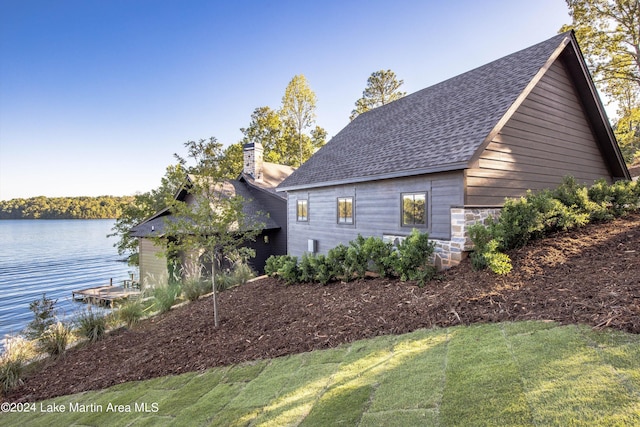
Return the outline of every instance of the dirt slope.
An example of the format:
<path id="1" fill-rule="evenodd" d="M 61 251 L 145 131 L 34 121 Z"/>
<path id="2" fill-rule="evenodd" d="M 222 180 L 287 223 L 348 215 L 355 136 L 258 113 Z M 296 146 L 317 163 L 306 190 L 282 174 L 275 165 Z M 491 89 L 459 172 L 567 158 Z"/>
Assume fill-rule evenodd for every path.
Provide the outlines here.
<path id="1" fill-rule="evenodd" d="M 117 330 L 101 342 L 70 351 L 60 360 L 47 362 L 41 370 L 25 380 L 25 384 L 9 396 L 10 400 L 37 400 L 105 387 L 124 382 L 205 369 L 210 367 L 331 347 L 343 343 L 384 334 L 397 334 L 427 327 L 527 319 L 549 319 L 564 323 L 580 323 L 640 333 L 640 214 L 609 223 L 590 225 L 579 230 L 558 234 L 511 253 L 515 269 L 508 276 L 500 277 L 486 271 L 474 273 L 468 262 L 443 274 L 442 278 L 421 289 L 410 283 L 381 279 L 332 284 L 327 286 L 313 285 L 286 286 L 272 279 L 261 280 L 220 294 L 221 327 L 214 330 L 211 299 L 201 300 L 154 319 L 146 320 L 134 330 Z"/>

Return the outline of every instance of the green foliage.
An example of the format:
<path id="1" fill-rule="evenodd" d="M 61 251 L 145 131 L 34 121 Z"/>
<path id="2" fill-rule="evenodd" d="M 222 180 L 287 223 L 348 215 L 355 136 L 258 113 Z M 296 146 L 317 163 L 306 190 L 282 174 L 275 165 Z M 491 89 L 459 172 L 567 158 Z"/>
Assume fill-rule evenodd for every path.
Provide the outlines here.
<path id="1" fill-rule="evenodd" d="M 57 357 L 63 354 L 68 344 L 73 336 L 72 330 L 70 326 L 63 322 L 59 321 L 47 327 L 47 328 L 39 338 L 37 344 L 38 349 L 53 357 Z"/>
<path id="2" fill-rule="evenodd" d="M 323 128 L 316 126 L 308 132 L 303 131 L 313 125 L 315 113 L 315 95 L 308 85 L 304 76 L 295 76 L 286 88 L 281 107 L 278 112 L 267 106 L 255 108 L 251 116 L 251 122 L 247 128 L 241 128 L 243 135 L 242 144 L 251 143 L 261 143 L 264 149 L 264 160 L 269 162 L 293 166 L 303 163 L 318 149 L 326 143 L 327 133 Z M 243 159 L 239 158 L 241 165 Z"/>
<path id="3" fill-rule="evenodd" d="M 527 244 L 531 238 L 539 233 L 542 228 L 542 219 L 540 213 L 535 205 L 530 202 L 525 196 L 518 199 L 510 199 L 506 201 L 501 212 L 499 223 L 496 227 L 497 237 L 502 243 L 503 249 L 509 249 L 521 247 Z"/>
<path id="4" fill-rule="evenodd" d="M 486 225 L 480 224 L 474 224 L 468 228 L 468 234 L 474 245 L 474 252 L 472 252 L 470 256 L 472 267 L 476 270 L 480 270 L 486 268 L 488 264 L 484 254 L 488 252 L 489 242 L 495 240 L 493 236 L 493 227 L 495 223 L 492 218 L 489 218 Z"/>
<path id="5" fill-rule="evenodd" d="M 292 264 L 297 266 L 297 258 L 289 255 L 284 255 L 276 256 L 272 255 L 266 260 L 265 267 L 265 274 L 274 277 L 282 276 L 282 272 L 284 269 L 286 264 Z"/>
<path id="6" fill-rule="evenodd" d="M 299 281 L 305 283 L 311 282 L 315 280 L 315 258 L 312 254 L 304 253 L 301 258 L 298 266 L 299 274 Z"/>
<path id="7" fill-rule="evenodd" d="M 398 247 L 392 262 L 394 266 L 395 272 L 399 275 L 401 280 L 413 280 L 417 281 L 419 286 L 423 286 L 435 276 L 436 271 L 434 266 L 430 262 L 430 258 L 433 254 L 435 249 L 435 244 L 429 241 L 429 237 L 427 233 L 421 233 L 415 228 L 409 236 L 402 241 Z"/>
<path id="8" fill-rule="evenodd" d="M 280 277 L 288 284 L 294 284 L 300 282 L 300 270 L 299 270 L 297 257 L 285 256 L 286 257 L 277 272 L 279 277 Z"/>
<path id="9" fill-rule="evenodd" d="M 20 337 L 14 337 L 5 339 L 6 344 L 4 353 L 0 355 L 0 395 L 5 394 L 23 383 L 23 379 L 26 364 L 29 359 L 35 356 L 33 348 L 33 342 L 25 340 Z"/>
<path id="10" fill-rule="evenodd" d="M 421 287 L 435 276 L 435 267 L 430 264 L 430 258 L 434 250 L 434 244 L 428 240 L 428 235 L 414 230 L 402 243 L 395 252 L 392 245 L 377 237 L 371 237 L 365 238 L 359 235 L 348 246 L 341 244 L 331 249 L 326 256 L 322 254 L 316 255 L 305 253 L 299 263 L 297 258 L 289 255 L 277 256 L 271 256 L 266 262 L 265 273 L 273 277 L 279 277 L 289 284 L 314 282 L 324 284 L 337 279 L 348 281 L 358 278 L 364 278 L 367 271 L 373 270 L 382 276 L 400 276 L 402 280 L 416 280 Z"/>
<path id="11" fill-rule="evenodd" d="M 24 367 L 25 360 L 9 358 L 4 354 L 0 359 L 0 391 L 5 394 L 23 383 Z"/>
<path id="12" fill-rule="evenodd" d="M 238 286 L 246 284 L 248 280 L 256 276 L 255 271 L 245 262 L 239 262 L 234 264 L 232 269 L 216 274 L 215 282 L 217 291 L 222 291 Z M 211 283 L 209 282 L 207 292 L 211 291 Z"/>
<path id="13" fill-rule="evenodd" d="M 315 120 L 316 96 L 310 87 L 304 75 L 295 75 L 285 89 L 285 93 L 282 99 L 282 107 L 280 111 L 280 115 L 284 123 L 294 131 L 294 139 L 298 144 L 299 153 L 298 166 L 300 166 L 304 161 L 314 151 L 314 147 L 310 146 L 303 137 L 304 130 L 314 124 Z"/>
<path id="14" fill-rule="evenodd" d="M 509 257 L 502 252 L 526 245 L 530 240 L 541 237 L 555 231 L 564 230 L 582 226 L 593 220 L 608 220 L 636 210 L 640 207 L 640 189 L 637 182 L 619 181 L 611 185 L 602 180 L 597 181 L 590 188 L 578 183 L 573 177 L 567 176 L 556 189 L 533 193 L 529 191 L 525 197 L 506 200 L 498 221 L 489 221 L 486 227 L 482 225 L 475 225 L 469 228 L 469 235 L 476 249 L 471 255 L 472 266 L 476 269 L 488 267 L 498 274 L 506 274 L 512 269 Z"/>
<path id="15" fill-rule="evenodd" d="M 33 340 L 40 338 L 47 328 L 55 323 L 56 307 L 57 300 L 54 300 L 47 298 L 44 292 L 40 300 L 33 300 L 29 306 L 30 311 L 34 314 L 34 318 L 27 326 L 24 334 L 28 339 Z"/>
<path id="16" fill-rule="evenodd" d="M 118 307 L 117 314 L 118 319 L 126 324 L 128 328 L 132 327 L 140 321 L 144 314 L 143 306 L 139 299 L 129 299 Z"/>
<path id="17" fill-rule="evenodd" d="M 153 289 L 154 306 L 159 313 L 163 313 L 168 312 L 175 303 L 180 293 L 180 286 L 176 284 L 169 284 L 162 286 L 158 286 Z"/>
<path id="18" fill-rule="evenodd" d="M 107 326 L 107 318 L 104 313 L 97 313 L 89 307 L 89 308 L 81 312 L 79 316 L 76 319 L 78 329 L 78 333 L 86 338 L 91 342 L 97 341 L 103 338 L 106 332 Z"/>
<path id="19" fill-rule="evenodd" d="M 604 212 L 601 216 L 593 219 L 610 219 L 637 210 L 640 197 L 640 186 L 637 181 L 618 181 L 609 186 L 604 180 L 599 180 L 590 188 L 588 192 L 590 199 L 604 208 Z"/>
<path id="20" fill-rule="evenodd" d="M 109 219 L 116 218 L 121 214 L 123 205 L 131 202 L 133 198 L 129 196 L 121 197 L 108 196 L 90 197 L 59 197 L 49 198 L 41 196 L 26 199 L 20 198 L 4 201 L 0 200 L 0 219 Z"/>
<path id="21" fill-rule="evenodd" d="M 572 24 L 563 26 L 561 31 L 573 29 L 597 86 L 609 99 L 616 101 L 618 119 L 615 125 L 615 134 L 625 160 L 630 164 L 640 151 L 640 126 L 638 125 L 640 117 L 640 62 L 638 52 L 640 52 L 640 29 L 639 23 L 640 7 L 638 1 L 586 0 L 566 0 L 572 20 Z"/>
<path id="22" fill-rule="evenodd" d="M 199 278 L 188 278 L 183 281 L 181 285 L 181 294 L 188 300 L 193 302 L 199 299 L 199 297 L 207 293 L 211 290 L 211 285 L 210 281 Z"/>
<path id="23" fill-rule="evenodd" d="M 394 72 L 390 70 L 380 70 L 372 73 L 367 81 L 367 86 L 363 92 L 361 98 L 356 101 L 356 107 L 352 112 L 349 119 L 352 120 L 359 115 L 370 110 L 406 96 L 406 92 L 399 91 L 400 86 L 404 84 L 403 80 L 398 80 Z"/>
<path id="24" fill-rule="evenodd" d="M 366 239 L 359 234 L 358 235 L 355 240 L 350 241 L 347 249 L 344 268 L 345 270 L 345 280 L 351 280 L 355 275 L 355 278 L 360 279 L 364 278 L 369 265 L 369 257 L 366 252 L 365 243 Z"/>
<path id="25" fill-rule="evenodd" d="M 341 278 L 346 281 L 348 277 L 346 276 L 352 277 L 352 274 L 347 274 L 346 269 L 346 262 L 348 247 L 343 244 L 340 244 L 335 247 L 329 250 L 326 258 L 326 262 L 330 267 L 332 273 L 335 278 Z"/>
<path id="26" fill-rule="evenodd" d="M 486 262 L 486 264 L 494 273 L 502 275 L 508 274 L 512 269 L 511 259 L 508 255 L 499 251 L 500 243 L 495 239 L 491 239 L 487 245 L 486 250 L 482 255 Z"/>
<path id="27" fill-rule="evenodd" d="M 185 175 L 185 171 L 182 165 L 178 164 L 168 166 L 158 188 L 151 191 L 136 195 L 121 205 L 121 212 L 118 216 L 112 229 L 112 233 L 108 235 L 120 238 L 115 245 L 120 255 L 127 255 L 130 265 L 138 265 L 138 239 L 130 235 L 131 228 L 135 226 L 159 211 L 167 207 L 170 202 L 174 197 L 179 187 L 184 183 Z"/>
<path id="28" fill-rule="evenodd" d="M 170 207 L 172 214 L 169 220 L 165 221 L 164 236 L 156 238 L 160 244 L 167 244 L 166 255 L 180 252 L 193 255 L 191 261 L 199 265 L 203 271 L 206 265 L 212 266 L 210 274 L 214 277 L 218 274 L 215 270 L 223 258 L 238 253 L 238 248 L 248 241 L 255 240 L 265 226 L 258 217 L 247 214 L 244 210 L 244 199 L 231 189 L 225 177 L 228 170 L 221 160 L 223 156 L 222 145 L 213 136 L 207 140 L 189 141 L 184 144 L 188 152 L 188 158 L 196 164 L 187 168 L 187 160 L 176 154 L 176 157 L 189 173 L 184 189 L 189 193 L 189 201 L 172 200 Z M 217 289 L 212 289 L 214 304 L 214 325 L 219 327 L 219 318 L 217 300 Z"/>
<path id="29" fill-rule="evenodd" d="M 373 267 L 374 272 L 378 273 L 382 277 L 388 277 L 393 275 L 393 246 L 390 242 L 386 243 L 380 238 L 370 236 L 372 237 L 367 238 L 362 245 L 362 250 L 365 254 L 364 256 Z"/>
<path id="30" fill-rule="evenodd" d="M 312 265 L 315 272 L 314 279 L 315 281 L 321 283 L 319 284 L 325 285 L 335 278 L 333 270 L 331 265 L 328 261 L 325 255 L 320 254 L 312 258 Z"/>

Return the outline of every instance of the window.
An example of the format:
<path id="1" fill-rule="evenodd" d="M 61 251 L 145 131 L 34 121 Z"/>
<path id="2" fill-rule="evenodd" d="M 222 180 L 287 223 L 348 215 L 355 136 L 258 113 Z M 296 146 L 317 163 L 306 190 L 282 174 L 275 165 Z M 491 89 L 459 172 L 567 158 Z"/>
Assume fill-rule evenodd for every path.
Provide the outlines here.
<path id="1" fill-rule="evenodd" d="M 301 222 L 305 222 L 308 221 L 308 200 L 298 200 L 297 203 L 297 221 Z"/>
<path id="2" fill-rule="evenodd" d="M 426 193 L 406 193 L 402 195 L 402 226 L 427 226 L 426 215 Z"/>
<path id="3" fill-rule="evenodd" d="M 340 224 L 354 224 L 353 207 L 353 197 L 343 197 L 337 199 L 337 222 Z"/>

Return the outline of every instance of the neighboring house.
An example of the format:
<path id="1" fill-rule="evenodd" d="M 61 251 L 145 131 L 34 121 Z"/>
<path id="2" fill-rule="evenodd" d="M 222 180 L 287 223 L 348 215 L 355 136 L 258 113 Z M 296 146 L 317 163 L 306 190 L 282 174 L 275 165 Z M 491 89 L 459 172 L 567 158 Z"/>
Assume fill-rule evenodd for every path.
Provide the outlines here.
<path id="1" fill-rule="evenodd" d="M 630 178 L 603 107 L 573 33 L 567 32 L 358 116 L 282 183 L 277 190 L 288 192 L 288 253 L 299 256 L 305 252 L 325 252 L 340 243 L 346 243 L 358 235 L 382 237 L 393 241 L 409 234 L 414 227 L 427 232 L 436 243 L 435 263 L 442 269 L 457 264 L 471 248 L 466 232 L 466 227 L 498 212 L 505 198 L 524 195 L 527 189 L 538 190 L 557 186 L 567 174 L 586 184 L 603 177 L 609 181 Z"/>
<path id="2" fill-rule="evenodd" d="M 237 180 L 229 180 L 225 182 L 225 191 L 241 196 L 245 201 L 243 208 L 246 216 L 254 222 L 264 223 L 264 229 L 254 242 L 249 242 L 246 246 L 256 249 L 256 257 L 250 260 L 250 265 L 259 273 L 263 272 L 266 259 L 272 255 L 286 254 L 287 232 L 286 203 L 286 194 L 275 192 L 276 186 L 292 173 L 293 168 L 263 161 L 263 148 L 259 143 L 244 145 L 244 171 Z M 142 283 L 153 281 L 157 283 L 165 283 L 169 273 L 166 259 L 162 254 L 165 249 L 164 245 L 157 246 L 154 238 L 163 235 L 165 221 L 171 220 L 171 211 L 164 209 L 131 229 L 131 235 L 139 239 L 139 266 Z M 176 199 L 190 204 L 193 200 L 188 191 L 189 177 L 188 182 L 176 195 Z"/>

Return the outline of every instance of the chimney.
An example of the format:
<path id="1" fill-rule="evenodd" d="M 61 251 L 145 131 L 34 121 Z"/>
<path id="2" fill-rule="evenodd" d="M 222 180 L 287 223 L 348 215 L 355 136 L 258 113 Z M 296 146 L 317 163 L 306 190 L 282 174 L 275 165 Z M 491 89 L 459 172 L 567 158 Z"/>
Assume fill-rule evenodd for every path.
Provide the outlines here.
<path id="1" fill-rule="evenodd" d="M 263 168 L 263 148 L 261 143 L 258 142 L 254 143 L 248 143 L 243 146 L 243 153 L 244 163 L 243 174 L 253 177 L 254 180 L 258 181 L 262 181 L 263 176 L 262 172 Z"/>

